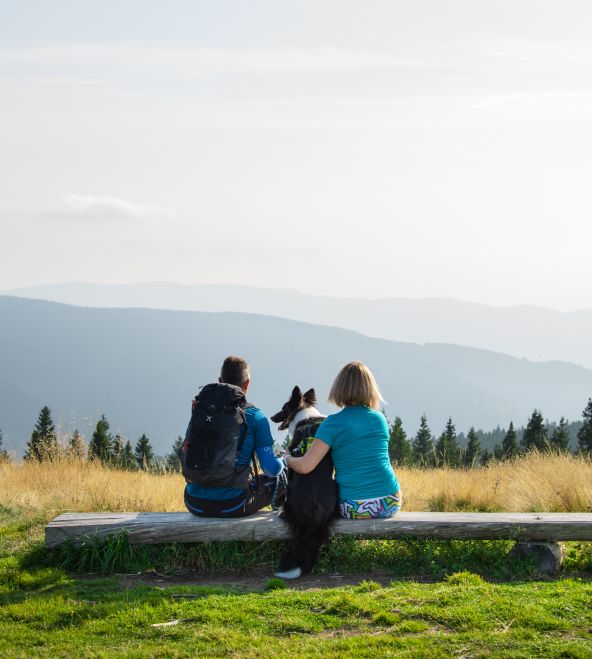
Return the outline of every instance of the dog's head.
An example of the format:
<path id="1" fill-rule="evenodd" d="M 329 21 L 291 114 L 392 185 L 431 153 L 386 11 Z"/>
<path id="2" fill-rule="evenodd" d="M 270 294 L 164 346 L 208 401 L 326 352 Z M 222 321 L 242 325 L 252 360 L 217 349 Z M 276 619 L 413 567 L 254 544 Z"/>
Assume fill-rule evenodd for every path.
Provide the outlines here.
<path id="1" fill-rule="evenodd" d="M 283 406 L 279 412 L 270 417 L 274 423 L 280 423 L 278 430 L 283 430 L 289 427 L 290 423 L 298 412 L 308 407 L 314 407 L 317 401 L 314 387 L 303 393 L 297 385 L 293 390 L 290 398 Z"/>

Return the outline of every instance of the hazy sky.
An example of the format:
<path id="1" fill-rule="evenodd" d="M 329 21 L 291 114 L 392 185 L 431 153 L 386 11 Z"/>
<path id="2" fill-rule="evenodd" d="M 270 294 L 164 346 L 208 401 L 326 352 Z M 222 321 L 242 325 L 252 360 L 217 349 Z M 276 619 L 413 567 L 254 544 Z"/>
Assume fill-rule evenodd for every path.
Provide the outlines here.
<path id="1" fill-rule="evenodd" d="M 73 280 L 110 283 L 161 280 L 189 283 L 232 282 L 346 296 L 449 297 L 496 304 L 532 303 L 566 309 L 592 306 L 592 6 L 589 1 L 549 0 L 386 1 L 136 0 L 0 0 L 0 288 Z"/>

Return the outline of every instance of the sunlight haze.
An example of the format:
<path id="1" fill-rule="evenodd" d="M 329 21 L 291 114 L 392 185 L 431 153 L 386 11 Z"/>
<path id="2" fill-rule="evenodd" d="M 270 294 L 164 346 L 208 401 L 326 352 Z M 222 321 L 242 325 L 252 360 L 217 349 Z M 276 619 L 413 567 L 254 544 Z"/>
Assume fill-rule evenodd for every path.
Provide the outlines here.
<path id="1" fill-rule="evenodd" d="M 536 1 L 363 2 L 171 1 L 35 2 L 0 2 L 0 289 L 68 281 L 111 283 L 163 281 L 197 284 L 221 282 L 298 290 L 341 297 L 444 297 L 498 305 L 531 304 L 566 310 L 592 307 L 591 224 L 592 122 L 592 8 L 589 3 Z"/>

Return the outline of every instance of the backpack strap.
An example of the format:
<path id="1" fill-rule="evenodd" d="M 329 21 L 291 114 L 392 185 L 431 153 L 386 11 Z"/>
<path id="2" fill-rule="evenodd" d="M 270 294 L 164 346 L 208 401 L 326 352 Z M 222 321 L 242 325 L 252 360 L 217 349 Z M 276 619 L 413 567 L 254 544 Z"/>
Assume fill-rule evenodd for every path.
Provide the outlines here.
<path id="1" fill-rule="evenodd" d="M 240 434 L 239 439 L 237 443 L 237 456 L 239 455 L 242 449 L 246 436 L 248 429 L 246 416 L 245 411 L 250 408 L 256 407 L 252 404 L 248 403 L 239 410 L 243 419 L 243 427 Z"/>
<path id="2" fill-rule="evenodd" d="M 258 473 L 257 463 L 253 451 L 253 454 L 247 463 L 239 468 L 235 466 L 235 477 L 242 479 L 244 478 L 243 473 L 254 474 L 256 480 Z M 243 419 L 243 426 L 237 444 L 237 457 L 239 456 L 242 450 L 248 429 L 245 411 L 246 409 L 256 407 L 252 404 L 248 403 L 245 406 L 240 408 L 240 412 Z M 235 483 L 235 486 L 240 489 L 247 486 L 251 476 L 246 476 L 246 479 L 243 484 Z"/>

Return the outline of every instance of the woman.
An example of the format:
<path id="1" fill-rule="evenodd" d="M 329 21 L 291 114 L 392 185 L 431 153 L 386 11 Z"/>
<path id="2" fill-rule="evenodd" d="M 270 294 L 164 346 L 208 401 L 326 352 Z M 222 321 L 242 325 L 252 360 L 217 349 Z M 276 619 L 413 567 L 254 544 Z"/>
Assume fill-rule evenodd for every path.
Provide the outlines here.
<path id="1" fill-rule="evenodd" d="M 363 363 L 354 361 L 345 365 L 338 374 L 331 388 L 329 401 L 342 408 L 340 412 L 329 416 L 320 426 L 310 447 L 304 456 L 298 458 L 287 456 L 285 461 L 294 471 L 304 474 L 311 472 L 330 449 L 335 469 L 335 478 L 339 488 L 339 512 L 341 517 L 349 519 L 362 519 L 392 516 L 401 509 L 401 493 L 399 483 L 390 463 L 388 451 L 389 429 L 384 415 L 377 410 L 382 398 L 372 372 Z"/>

